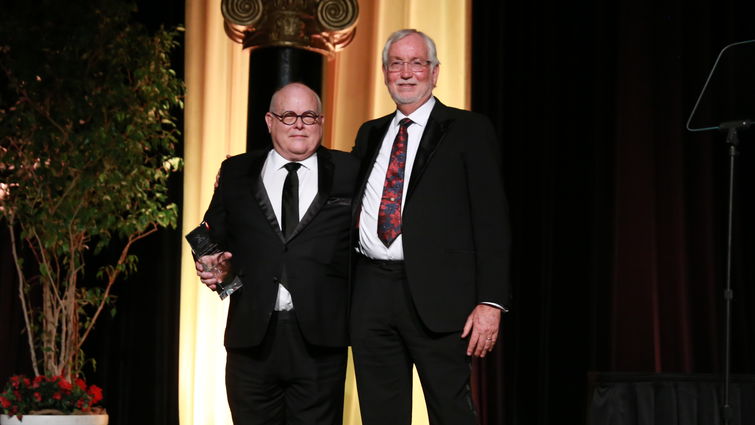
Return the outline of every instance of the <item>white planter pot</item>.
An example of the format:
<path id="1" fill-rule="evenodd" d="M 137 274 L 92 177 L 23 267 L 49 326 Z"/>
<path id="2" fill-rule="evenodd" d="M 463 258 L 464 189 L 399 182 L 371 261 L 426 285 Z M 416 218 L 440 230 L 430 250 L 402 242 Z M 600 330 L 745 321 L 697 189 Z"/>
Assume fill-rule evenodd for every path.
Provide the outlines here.
<path id="1" fill-rule="evenodd" d="M 21 421 L 15 417 L 10 417 L 7 415 L 0 415 L 0 425 L 108 425 L 108 414 L 102 415 L 24 415 Z"/>

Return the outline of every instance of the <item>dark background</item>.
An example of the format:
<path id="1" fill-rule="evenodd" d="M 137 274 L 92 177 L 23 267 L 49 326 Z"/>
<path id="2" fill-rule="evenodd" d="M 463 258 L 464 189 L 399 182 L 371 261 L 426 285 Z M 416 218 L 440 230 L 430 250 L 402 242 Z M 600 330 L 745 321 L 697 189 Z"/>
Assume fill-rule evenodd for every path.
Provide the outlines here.
<path id="1" fill-rule="evenodd" d="M 585 424 L 591 372 L 670 373 L 693 376 L 721 373 L 723 334 L 722 290 L 725 282 L 728 152 L 723 132 L 689 133 L 684 125 L 717 54 L 728 43 L 755 38 L 755 3 L 742 0 L 699 1 L 637 0 L 558 2 L 502 1 L 473 1 L 472 106 L 492 118 L 500 137 L 513 231 L 513 310 L 503 318 L 502 345 L 487 359 L 476 364 L 475 385 L 484 424 Z M 118 315 L 100 323 L 87 351 L 97 356 L 97 369 L 88 378 L 104 387 L 112 424 L 177 424 L 177 363 L 180 233 L 167 230 L 136 247 L 141 259 L 138 274 L 117 287 Z M 755 372 L 754 286 L 755 229 L 748 219 L 754 217 L 755 137 L 750 130 L 742 132 L 738 164 L 734 232 L 732 373 L 745 376 Z M 13 373 L 29 372 L 5 230 L 0 232 L 0 323 L 0 369 L 0 383 Z M 137 19 L 151 27 L 183 22 L 182 0 L 142 1 Z M 174 68 L 183 76 L 183 51 L 175 52 Z M 180 178 L 176 179 L 175 200 L 180 203 Z M 712 115 L 711 106 L 700 113 Z"/>

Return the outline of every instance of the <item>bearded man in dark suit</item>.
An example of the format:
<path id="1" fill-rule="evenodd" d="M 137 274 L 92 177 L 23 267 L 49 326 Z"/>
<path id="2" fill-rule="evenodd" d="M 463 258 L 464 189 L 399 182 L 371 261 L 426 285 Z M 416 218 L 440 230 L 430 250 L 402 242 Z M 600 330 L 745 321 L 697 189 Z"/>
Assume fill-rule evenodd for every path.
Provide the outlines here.
<path id="1" fill-rule="evenodd" d="M 489 119 L 481 115 L 445 106 L 431 95 L 440 71 L 434 41 L 417 30 L 402 30 L 390 35 L 383 51 L 383 71 L 385 83 L 397 107 L 396 113 L 362 124 L 352 153 L 361 159 L 360 184 L 355 198 L 356 260 L 351 308 L 351 338 L 363 425 L 407 425 L 411 422 L 412 364 L 417 367 L 427 404 L 431 425 L 471 425 L 477 423 L 469 385 L 471 356 L 483 357 L 492 350 L 498 337 L 501 313 L 508 307 L 510 231 L 499 163 L 500 159 L 498 143 Z"/>
<path id="2" fill-rule="evenodd" d="M 225 247 L 225 253 L 199 259 L 197 269 L 203 283 L 214 289 L 217 284 L 237 275 L 244 286 L 231 295 L 225 337 L 227 354 L 226 387 L 234 424 L 338 425 L 342 423 L 345 372 L 346 368 L 349 240 L 351 208 L 358 162 L 348 154 L 321 147 L 322 129 L 321 103 L 317 94 L 302 84 L 292 83 L 274 93 L 266 118 L 273 145 L 272 150 L 235 156 L 223 161 L 216 190 L 204 218 L 213 240 Z"/>

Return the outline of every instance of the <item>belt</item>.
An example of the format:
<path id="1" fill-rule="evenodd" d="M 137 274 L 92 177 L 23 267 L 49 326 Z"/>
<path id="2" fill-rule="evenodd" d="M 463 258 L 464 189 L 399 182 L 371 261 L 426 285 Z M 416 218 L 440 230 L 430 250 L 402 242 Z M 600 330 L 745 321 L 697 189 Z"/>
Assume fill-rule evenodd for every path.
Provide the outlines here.
<path id="1" fill-rule="evenodd" d="M 357 257 L 358 261 L 362 263 L 367 264 L 378 267 L 382 269 L 393 271 L 403 271 L 405 267 L 405 262 L 402 260 L 388 260 L 374 259 L 364 256 L 363 254 L 357 253 Z"/>
<path id="2" fill-rule="evenodd" d="M 277 320 L 282 321 L 289 321 L 294 320 L 296 316 L 294 311 L 293 309 L 291 310 L 287 310 L 283 311 L 273 310 L 271 318 L 277 318 Z"/>

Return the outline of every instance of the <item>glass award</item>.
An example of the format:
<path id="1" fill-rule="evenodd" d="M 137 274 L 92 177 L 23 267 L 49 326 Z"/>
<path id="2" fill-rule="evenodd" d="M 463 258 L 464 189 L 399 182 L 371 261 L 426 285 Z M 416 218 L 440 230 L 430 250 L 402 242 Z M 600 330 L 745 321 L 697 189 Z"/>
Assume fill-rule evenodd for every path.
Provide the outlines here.
<path id="1" fill-rule="evenodd" d="M 205 272 L 214 272 L 215 270 L 204 263 L 199 259 L 205 256 L 218 254 L 222 252 L 218 244 L 211 240 L 209 232 L 209 227 L 206 222 L 202 222 L 200 225 L 186 235 L 185 237 L 191 247 L 192 253 L 195 260 L 200 262 Z M 244 285 L 235 274 L 231 281 L 225 281 L 216 285 L 216 291 L 222 301 Z"/>

